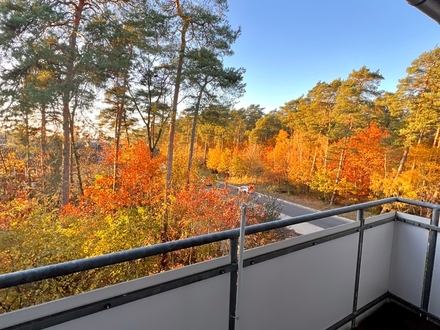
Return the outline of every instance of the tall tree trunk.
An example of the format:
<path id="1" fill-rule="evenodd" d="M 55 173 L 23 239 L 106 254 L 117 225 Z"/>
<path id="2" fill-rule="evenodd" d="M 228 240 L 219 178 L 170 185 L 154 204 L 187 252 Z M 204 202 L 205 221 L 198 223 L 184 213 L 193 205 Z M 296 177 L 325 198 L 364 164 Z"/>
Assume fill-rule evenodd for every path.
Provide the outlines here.
<path id="1" fill-rule="evenodd" d="M 404 170 L 408 157 L 410 149 L 410 148 L 408 145 L 405 149 L 400 162 L 399 165 L 398 169 L 395 176 L 394 180 L 396 180 Z M 421 142 L 424 134 L 424 130 L 421 130 L 419 133 L 417 144 L 418 146 Z M 414 168 L 415 166 L 415 162 L 414 160 L 413 167 Z"/>
<path id="2" fill-rule="evenodd" d="M 173 162 L 174 142 L 176 126 L 176 122 L 178 101 L 181 82 L 183 65 L 186 48 L 186 34 L 189 27 L 190 20 L 182 13 L 180 6 L 180 0 L 175 0 L 175 4 L 177 12 L 183 22 L 183 24 L 180 36 L 181 40 L 178 59 L 174 89 L 173 102 L 171 112 L 169 139 L 166 167 L 165 205 L 165 212 L 163 225 L 163 229 L 161 235 L 161 241 L 164 242 L 168 241 L 168 202 L 169 204 L 168 198 L 172 188 L 172 172 Z M 160 266 L 161 270 L 166 270 L 168 267 L 168 259 L 166 254 L 163 254 L 160 261 Z"/>
<path id="3" fill-rule="evenodd" d="M 204 148 L 203 163 L 204 164 L 206 165 L 207 156 L 208 146 L 208 139 L 206 139 L 204 144 Z"/>
<path id="4" fill-rule="evenodd" d="M 27 111 L 26 110 L 25 117 L 25 128 L 26 158 L 26 179 L 29 187 L 31 187 L 31 181 L 32 183 L 31 175 L 30 166 L 31 168 L 30 159 L 30 135 L 29 120 L 29 116 Z"/>
<path id="5" fill-rule="evenodd" d="M 75 167 L 78 183 L 78 188 L 81 196 L 85 195 L 84 194 L 82 178 L 81 173 L 81 169 L 79 156 L 77 148 L 75 146 L 74 128 L 72 125 L 71 130 L 71 143 L 73 160 L 75 161 Z M 73 118 L 72 121 L 73 123 Z"/>
<path id="6" fill-rule="evenodd" d="M 439 147 L 439 141 L 440 131 L 440 127 L 438 127 L 436 131 L 436 132 L 433 143 L 432 147 L 434 148 Z"/>
<path id="7" fill-rule="evenodd" d="M 62 156 L 63 154 L 63 161 L 62 184 L 62 206 L 69 204 L 70 186 L 70 133 L 69 135 L 70 120 L 69 97 L 64 93 L 63 100 L 63 151 Z"/>
<path id="8" fill-rule="evenodd" d="M 395 176 L 394 180 L 396 180 L 400 174 L 404 171 L 405 165 L 409 154 L 410 148 L 408 145 L 406 148 L 405 146 L 404 152 L 400 161 L 398 169 Z"/>
<path id="9" fill-rule="evenodd" d="M 125 95 L 127 84 L 127 77 L 125 76 L 121 95 L 116 97 L 121 97 L 120 102 L 118 100 L 117 105 L 115 123 L 115 142 L 113 164 L 113 179 L 112 188 L 114 192 L 116 189 L 118 173 L 119 161 L 120 144 L 121 136 L 121 132 L 124 110 L 125 112 Z M 118 82 L 115 83 L 118 84 Z"/>
<path id="10" fill-rule="evenodd" d="M 340 180 L 342 173 L 343 166 L 344 162 L 346 147 L 348 138 L 347 137 L 341 152 L 340 155 L 338 166 L 337 173 L 335 181 L 335 187 L 332 193 L 332 195 L 330 201 L 330 205 L 332 205 L 334 204 L 334 200 L 336 196 L 337 188 L 337 186 Z"/>
<path id="11" fill-rule="evenodd" d="M 63 162 L 62 185 L 62 199 L 61 201 L 63 206 L 69 204 L 70 186 L 70 153 L 71 149 L 70 132 L 70 126 L 74 124 L 70 122 L 70 100 L 73 88 L 74 65 L 77 43 L 77 37 L 85 3 L 85 0 L 79 0 L 74 6 L 75 10 L 72 30 L 69 39 L 69 50 L 67 53 L 67 64 L 66 77 L 64 83 L 64 88 L 62 100 L 63 100 L 63 112 L 62 110 L 63 118 Z"/>
<path id="12" fill-rule="evenodd" d="M 422 130 L 420 130 L 418 139 L 417 144 L 418 145 L 420 145 L 422 141 L 425 131 L 423 128 Z"/>
<path id="13" fill-rule="evenodd" d="M 239 123 L 237 127 L 237 134 L 236 149 L 236 153 L 238 153 L 240 142 L 240 135 L 241 127 L 241 123 Z"/>
<path id="14" fill-rule="evenodd" d="M 74 184 L 74 156 L 75 142 L 73 138 L 72 140 L 72 132 L 74 129 L 71 124 L 69 133 L 70 137 L 70 170 L 70 188 L 71 190 Z M 70 122 L 73 123 L 74 123 L 74 116 L 71 110 L 72 115 L 70 117 Z M 75 194 L 71 192 L 71 196 Z"/>
<path id="15" fill-rule="evenodd" d="M 174 142 L 176 126 L 176 122 L 178 101 L 181 82 L 182 77 L 182 73 L 184 58 L 186 47 L 186 34 L 189 26 L 189 22 L 187 18 L 180 16 L 184 22 L 181 32 L 181 42 L 180 46 L 176 76 L 171 114 L 169 140 L 167 156 L 166 184 L 165 195 L 165 203 L 168 204 L 168 197 L 172 187 L 172 168 L 173 164 Z M 179 2 L 180 1 L 176 0 L 176 5 L 179 15 L 183 15 L 181 13 Z"/>
<path id="16" fill-rule="evenodd" d="M 46 127 L 47 122 L 46 113 L 46 107 L 44 104 L 41 109 L 41 141 L 40 145 L 41 151 L 40 149 L 41 155 L 40 159 L 41 173 L 41 184 L 43 195 L 46 191 L 46 185 L 47 187 L 46 180 L 46 134 L 47 136 Z"/>
<path id="17" fill-rule="evenodd" d="M 315 151 L 313 156 L 312 163 L 310 169 L 310 177 L 312 177 L 315 167 L 317 157 L 318 147 L 319 146 L 315 146 Z"/>
<path id="18" fill-rule="evenodd" d="M 326 136 L 326 141 L 324 153 L 324 161 L 323 168 L 326 169 L 327 169 L 328 158 L 329 146 L 329 140 Z"/>
<path id="19" fill-rule="evenodd" d="M 193 121 L 192 129 L 191 133 L 190 146 L 188 162 L 187 171 L 187 182 L 189 185 L 190 181 L 190 176 L 193 159 L 194 148 L 196 133 L 196 131 L 198 116 L 200 108 L 201 99 L 203 95 L 203 93 L 207 85 L 208 81 L 207 77 L 206 77 L 203 85 L 202 85 L 197 99 Z"/>
<path id="20" fill-rule="evenodd" d="M 151 135 L 152 139 L 151 141 L 152 141 L 150 149 L 154 149 L 152 150 L 151 151 L 153 152 L 155 148 L 156 144 L 156 143 L 152 142 L 155 141 L 155 123 L 156 117 L 154 113 L 152 117 L 151 131 Z"/>
<path id="21" fill-rule="evenodd" d="M 129 129 L 129 124 L 128 124 L 126 119 L 126 115 L 124 114 L 123 118 L 125 134 L 126 142 L 129 147 L 131 144 L 130 134 Z"/>
<path id="22" fill-rule="evenodd" d="M 10 171 L 7 170 L 9 170 L 7 164 L 6 166 L 6 162 L 3 154 L 3 150 L 4 149 L 0 148 L 0 158 L 2 165 L 4 173 L 6 174 Z"/>
<path id="23" fill-rule="evenodd" d="M 116 188 L 118 169 L 119 156 L 120 146 L 121 124 L 121 122 L 120 113 L 122 108 L 118 103 L 117 110 L 117 112 L 115 124 L 115 142 L 114 151 L 112 177 L 112 190 L 116 192 Z"/>

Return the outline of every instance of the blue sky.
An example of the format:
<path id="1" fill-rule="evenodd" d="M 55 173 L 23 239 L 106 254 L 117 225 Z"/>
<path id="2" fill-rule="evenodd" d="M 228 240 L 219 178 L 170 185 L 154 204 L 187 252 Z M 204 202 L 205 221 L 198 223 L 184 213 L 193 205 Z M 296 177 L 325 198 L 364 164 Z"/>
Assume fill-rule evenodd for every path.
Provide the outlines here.
<path id="1" fill-rule="evenodd" d="M 381 85 L 381 89 L 391 92 L 395 91 L 398 80 L 406 76 L 406 68 L 422 53 L 430 50 L 440 43 L 440 25 L 410 5 L 404 0 L 340 0 L 336 1 L 316 0 L 230 0 L 228 17 L 231 25 L 235 28 L 241 27 L 242 33 L 233 47 L 235 53 L 232 57 L 225 60 L 225 65 L 246 68 L 245 81 L 247 85 L 246 94 L 239 101 L 236 108 L 259 104 L 268 111 L 278 108 L 285 103 L 307 93 L 319 80 L 329 82 L 337 78 L 346 78 L 351 71 L 365 65 L 373 71 L 379 70 L 385 78 Z"/>

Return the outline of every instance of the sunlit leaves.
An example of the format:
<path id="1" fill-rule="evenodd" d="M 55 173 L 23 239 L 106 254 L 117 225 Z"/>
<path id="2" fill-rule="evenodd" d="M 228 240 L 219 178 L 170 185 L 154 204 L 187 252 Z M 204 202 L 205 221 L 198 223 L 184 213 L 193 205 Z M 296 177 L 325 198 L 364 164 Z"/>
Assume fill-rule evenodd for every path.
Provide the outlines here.
<path id="1" fill-rule="evenodd" d="M 135 145 L 131 146 L 126 145 L 121 148 L 119 158 L 119 164 L 115 188 L 113 185 L 113 177 L 109 172 L 96 175 L 94 183 L 84 189 L 84 196 L 80 201 L 78 207 L 69 206 L 65 210 L 69 212 L 76 210 L 104 214 L 110 211 L 116 211 L 122 208 L 128 208 L 142 206 L 150 206 L 155 205 L 159 202 L 163 190 L 163 173 L 164 161 L 163 157 L 153 157 L 149 148 L 144 141 L 138 141 Z M 112 152 L 109 148 L 105 162 L 108 166 L 112 166 L 113 162 L 113 156 Z"/>

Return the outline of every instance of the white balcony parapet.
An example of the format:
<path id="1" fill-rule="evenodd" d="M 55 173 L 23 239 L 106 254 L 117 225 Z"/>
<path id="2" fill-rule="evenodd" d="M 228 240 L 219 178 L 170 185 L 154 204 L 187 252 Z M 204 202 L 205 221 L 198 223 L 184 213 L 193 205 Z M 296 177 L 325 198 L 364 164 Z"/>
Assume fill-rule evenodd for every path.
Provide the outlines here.
<path id="1" fill-rule="evenodd" d="M 271 328 L 282 329 L 316 330 L 350 329 L 369 313 L 388 301 L 395 301 L 435 322 L 439 322 L 440 314 L 440 263 L 440 254 L 437 244 L 439 205 L 412 201 L 394 197 L 387 199 L 246 227 L 245 232 L 249 234 L 305 222 L 357 210 L 358 221 L 245 251 L 242 260 L 237 259 L 239 233 L 238 229 L 92 258 L 8 274 L 0 275 L 0 289 L 71 273 L 224 240 L 229 241 L 231 255 L 146 277 L 12 312 L 0 315 L 0 329 L 122 329 L 182 329 L 201 330 L 212 329 L 263 330 Z M 401 202 L 433 209 L 431 220 L 398 212 L 392 212 L 364 219 L 364 209 L 394 202 Z M 240 260 L 243 264 L 243 270 L 238 272 Z M 237 306 L 237 291 L 241 292 Z M 239 277 L 240 289 L 236 290 Z M 240 314 L 236 317 L 237 308 Z"/>

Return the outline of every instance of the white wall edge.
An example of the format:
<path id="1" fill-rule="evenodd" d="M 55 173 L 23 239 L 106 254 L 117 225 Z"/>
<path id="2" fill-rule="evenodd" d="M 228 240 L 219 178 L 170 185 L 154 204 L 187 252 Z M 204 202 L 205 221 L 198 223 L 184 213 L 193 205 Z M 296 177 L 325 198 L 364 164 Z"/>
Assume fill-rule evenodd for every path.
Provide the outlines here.
<path id="1" fill-rule="evenodd" d="M 400 212 L 396 212 L 397 215 L 401 218 L 406 219 L 404 220 L 409 220 L 425 224 L 429 224 L 431 219 L 423 217 L 415 215 L 411 215 L 406 213 Z"/>
<path id="2" fill-rule="evenodd" d="M 297 245 L 320 238 L 331 235 L 336 234 L 348 230 L 359 227 L 359 222 L 352 222 L 350 223 L 344 224 L 316 232 L 295 237 L 286 240 L 255 248 L 244 251 L 244 258 L 252 258 L 259 255 L 268 253 L 286 248 Z"/>
<path id="3" fill-rule="evenodd" d="M 385 213 L 370 217 L 366 218 L 365 220 L 365 224 L 373 224 L 377 222 L 391 218 L 395 218 L 397 213 L 398 212 L 388 212 L 390 213 Z"/>
<path id="4" fill-rule="evenodd" d="M 230 264 L 230 256 L 226 256 L 210 260 L 168 271 L 143 277 L 137 279 L 108 286 L 91 291 L 72 296 L 67 297 L 14 311 L 0 315 L 0 329 L 44 317 L 99 301 L 107 299 L 152 286 L 171 281 Z"/>

